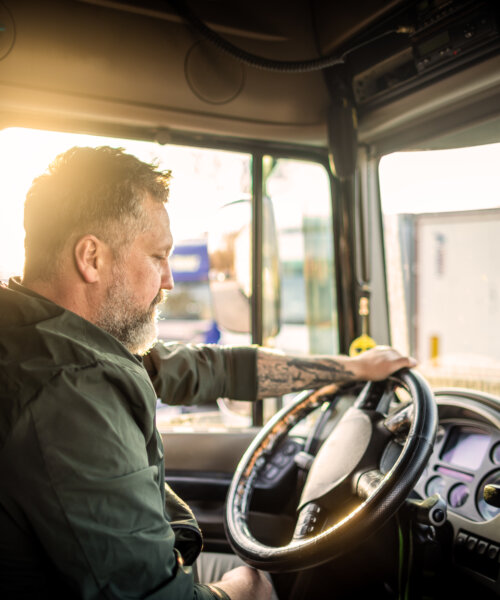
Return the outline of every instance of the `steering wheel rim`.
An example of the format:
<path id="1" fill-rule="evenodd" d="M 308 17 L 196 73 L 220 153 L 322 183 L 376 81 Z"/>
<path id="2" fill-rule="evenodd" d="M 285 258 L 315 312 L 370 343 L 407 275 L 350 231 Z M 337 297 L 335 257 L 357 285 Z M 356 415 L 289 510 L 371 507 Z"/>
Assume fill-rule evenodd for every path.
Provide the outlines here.
<path id="1" fill-rule="evenodd" d="M 285 546 L 275 547 L 264 544 L 256 539 L 250 531 L 248 520 L 250 503 L 259 470 L 266 462 L 266 458 L 287 434 L 289 430 L 307 414 L 322 404 L 323 400 L 318 392 L 304 392 L 298 395 L 294 401 L 276 414 L 262 429 L 245 452 L 236 470 L 227 496 L 225 516 L 226 533 L 233 550 L 250 565 L 256 568 L 275 572 L 300 570 L 316 566 L 346 552 L 380 527 L 395 513 L 410 493 L 424 469 L 432 452 L 438 419 L 436 406 L 432 392 L 424 379 L 415 371 L 403 370 L 388 378 L 393 386 L 406 389 L 413 401 L 413 419 L 401 453 L 390 470 L 354 511 L 347 516 L 313 537 L 301 540 L 293 540 Z"/>

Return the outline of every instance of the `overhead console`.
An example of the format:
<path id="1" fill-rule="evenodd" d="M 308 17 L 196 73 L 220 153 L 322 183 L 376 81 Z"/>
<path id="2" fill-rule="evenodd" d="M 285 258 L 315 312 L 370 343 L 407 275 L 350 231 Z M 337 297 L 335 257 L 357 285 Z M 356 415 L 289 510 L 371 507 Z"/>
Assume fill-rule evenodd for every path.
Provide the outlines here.
<path id="1" fill-rule="evenodd" d="M 407 4 L 363 36 L 362 43 L 373 37 L 373 44 L 368 43 L 358 52 L 353 54 L 349 62 L 349 69 L 351 73 L 354 99 L 360 112 L 389 102 L 448 74 L 455 72 L 470 64 L 494 55 L 500 52 L 500 3 L 496 0 L 420 0 Z M 398 28 L 406 30 L 406 35 L 394 33 Z"/>

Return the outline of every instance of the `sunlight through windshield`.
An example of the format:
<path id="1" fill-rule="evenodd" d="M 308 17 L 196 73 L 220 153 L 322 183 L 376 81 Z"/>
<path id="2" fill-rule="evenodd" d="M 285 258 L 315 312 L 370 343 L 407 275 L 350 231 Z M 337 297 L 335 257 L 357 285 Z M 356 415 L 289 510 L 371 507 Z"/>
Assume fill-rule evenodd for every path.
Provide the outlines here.
<path id="1" fill-rule="evenodd" d="M 380 164 L 380 183 L 384 224 L 388 290 L 390 309 L 392 341 L 395 346 L 416 356 L 425 375 L 436 385 L 474 387 L 493 393 L 500 393 L 500 269 L 498 265 L 498 243 L 500 228 L 500 143 L 462 149 L 398 153 L 384 157 Z"/>
<path id="2" fill-rule="evenodd" d="M 147 162 L 157 161 L 162 168 L 171 169 L 173 173 L 170 198 L 168 207 L 175 241 L 204 237 L 218 208 L 227 203 L 250 195 L 250 156 L 238 153 L 174 146 L 162 146 L 157 143 L 77 134 L 14 128 L 0 130 L 0 184 L 1 188 L 0 217 L 2 232 L 0 239 L 0 281 L 22 272 L 24 253 L 23 207 L 26 194 L 34 178 L 44 172 L 49 164 L 57 155 L 74 146 L 103 146 L 122 147 L 128 152 Z"/>

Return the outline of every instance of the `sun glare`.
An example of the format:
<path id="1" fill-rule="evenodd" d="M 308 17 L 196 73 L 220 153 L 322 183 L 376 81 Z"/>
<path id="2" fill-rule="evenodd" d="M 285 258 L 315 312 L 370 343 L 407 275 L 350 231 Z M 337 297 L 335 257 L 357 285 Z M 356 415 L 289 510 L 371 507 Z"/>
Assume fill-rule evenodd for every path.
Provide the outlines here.
<path id="1" fill-rule="evenodd" d="M 382 158 L 380 165 L 380 181 L 384 213 L 417 213 L 474 210 L 500 207 L 499 191 L 500 187 L 500 143 L 488 145 L 454 149 L 395 153 Z"/>
<path id="2" fill-rule="evenodd" d="M 89 135 L 16 128 L 11 128 L 0 131 L 0 223 L 1 227 L 0 244 L 0 280 L 4 280 L 13 275 L 21 274 L 24 261 L 24 244 L 23 211 L 25 196 L 34 178 L 43 173 L 52 160 L 59 154 L 74 146 L 103 146 L 122 147 L 128 152 L 147 162 L 158 162 L 161 168 L 172 169 L 173 176 L 168 208 L 175 240 L 204 236 L 210 223 L 220 206 L 248 195 L 250 188 L 250 155 L 229 152 L 170 146 L 161 146 L 153 142 L 101 137 Z"/>
<path id="3" fill-rule="evenodd" d="M 140 142 L 136 142 L 111 138 L 98 138 L 94 136 L 15 128 L 10 128 L 0 131 L 0 182 L 1 187 L 0 214 L 1 231 L 0 242 L 0 280 L 22 273 L 24 258 L 23 206 L 26 194 L 34 178 L 43 173 L 49 164 L 57 155 L 74 146 L 87 146 L 110 145 L 117 147 L 125 147 L 129 151 L 138 155 L 143 149 Z"/>

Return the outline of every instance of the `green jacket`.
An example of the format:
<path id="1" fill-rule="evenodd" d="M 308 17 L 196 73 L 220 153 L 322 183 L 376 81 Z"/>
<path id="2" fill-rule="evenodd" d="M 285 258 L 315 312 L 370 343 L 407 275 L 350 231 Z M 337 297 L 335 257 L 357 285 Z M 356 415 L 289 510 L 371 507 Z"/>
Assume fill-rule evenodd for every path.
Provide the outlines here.
<path id="1" fill-rule="evenodd" d="M 173 345 L 158 346 L 147 361 L 152 380 L 141 362 L 113 337 L 77 315 L 22 287 L 15 279 L 0 289 L 0 598 L 111 598 L 182 599 L 227 597 L 193 581 L 191 564 L 201 548 L 201 537 L 192 513 L 164 482 L 163 446 L 155 425 L 156 396 L 169 403 L 204 403 L 222 396 L 252 400 L 255 396 L 255 349 Z"/>

